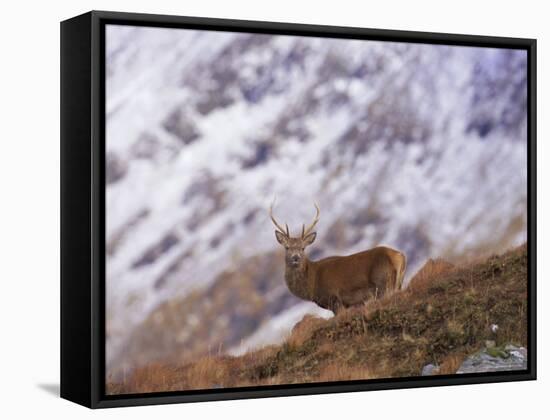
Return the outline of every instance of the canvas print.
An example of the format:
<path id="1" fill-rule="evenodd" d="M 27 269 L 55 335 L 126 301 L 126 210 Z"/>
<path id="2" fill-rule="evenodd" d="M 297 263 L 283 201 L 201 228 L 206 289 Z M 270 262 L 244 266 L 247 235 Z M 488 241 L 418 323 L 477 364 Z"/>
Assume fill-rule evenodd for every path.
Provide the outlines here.
<path id="1" fill-rule="evenodd" d="M 527 362 L 527 51 L 512 49 L 122 25 L 107 24 L 105 36 L 106 117 L 105 199 L 105 391 L 109 395 L 269 386 L 526 370 Z"/>

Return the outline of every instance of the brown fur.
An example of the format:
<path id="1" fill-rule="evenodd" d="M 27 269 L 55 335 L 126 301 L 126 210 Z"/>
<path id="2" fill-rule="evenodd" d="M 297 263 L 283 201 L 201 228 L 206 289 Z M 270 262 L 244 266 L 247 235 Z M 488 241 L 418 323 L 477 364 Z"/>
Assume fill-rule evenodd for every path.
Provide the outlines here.
<path id="1" fill-rule="evenodd" d="M 360 305 L 371 299 L 384 296 L 388 291 L 400 290 L 406 266 L 406 257 L 400 252 L 387 247 L 378 247 L 352 255 L 339 257 L 330 257 L 313 262 L 305 257 L 304 263 L 297 267 L 287 266 L 285 272 L 285 280 L 290 291 L 297 296 L 303 299 L 312 301 L 324 308 L 336 313 L 340 308 Z"/>

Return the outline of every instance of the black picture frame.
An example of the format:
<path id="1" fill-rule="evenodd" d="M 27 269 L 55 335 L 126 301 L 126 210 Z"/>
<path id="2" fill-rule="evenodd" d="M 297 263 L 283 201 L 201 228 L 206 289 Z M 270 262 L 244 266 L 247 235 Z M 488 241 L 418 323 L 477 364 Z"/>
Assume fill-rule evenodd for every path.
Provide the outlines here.
<path id="1" fill-rule="evenodd" d="M 91 408 L 96 408 L 281 396 L 346 392 L 531 380 L 536 379 L 536 40 L 512 38 L 311 25 L 96 11 L 92 11 L 62 22 L 61 29 L 61 397 Z M 209 390 L 116 395 L 105 395 L 105 117 L 105 24 L 113 24 L 293 35 L 422 43 L 524 49 L 528 56 L 528 257 L 528 369 L 523 371 L 372 380 Z"/>

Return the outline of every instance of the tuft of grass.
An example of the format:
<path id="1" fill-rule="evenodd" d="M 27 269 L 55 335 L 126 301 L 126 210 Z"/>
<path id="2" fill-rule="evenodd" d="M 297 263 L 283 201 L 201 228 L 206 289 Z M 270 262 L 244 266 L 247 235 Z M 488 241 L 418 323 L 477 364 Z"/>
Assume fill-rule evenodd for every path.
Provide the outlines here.
<path id="1" fill-rule="evenodd" d="M 439 277 L 455 268 L 454 265 L 442 259 L 429 259 L 425 264 L 411 279 L 408 286 L 409 290 L 418 292 L 420 293 L 426 290 L 429 285 L 435 278 Z"/>
<path id="2" fill-rule="evenodd" d="M 294 327 L 287 340 L 279 346 L 271 346 L 237 357 L 211 356 L 185 364 L 159 364 L 137 369 L 119 382 L 109 382 L 106 389 L 109 394 L 237 387 L 413 376 L 419 376 L 423 366 L 431 362 L 440 366 L 439 374 L 453 374 L 466 357 L 483 347 L 486 340 L 496 340 L 496 347 L 509 343 L 527 346 L 527 249 L 524 245 L 502 255 L 462 266 L 454 266 L 442 260 L 430 260 L 412 279 L 408 288 L 360 306 L 343 310 L 327 321 L 308 315 Z M 498 336 L 491 336 L 490 327 L 493 323 L 499 325 Z"/>
<path id="3" fill-rule="evenodd" d="M 456 372 L 464 360 L 464 355 L 460 353 L 455 354 L 450 354 L 444 357 L 441 362 L 440 367 L 439 374 L 444 374 L 444 375 L 457 373 Z"/>
<path id="4" fill-rule="evenodd" d="M 359 367 L 342 364 L 332 361 L 322 366 L 316 379 L 316 381 L 321 382 L 346 381 L 353 380 L 362 380 L 369 379 L 373 377 L 369 369 L 365 367 Z"/>
<path id="5" fill-rule="evenodd" d="M 310 315 L 306 315 L 306 316 L 294 326 L 291 332 L 291 335 L 287 338 L 286 343 L 291 346 L 295 347 L 299 347 L 303 345 L 308 339 L 310 339 L 313 332 L 319 326 L 323 324 L 325 320 L 319 317 L 314 316 Z"/>

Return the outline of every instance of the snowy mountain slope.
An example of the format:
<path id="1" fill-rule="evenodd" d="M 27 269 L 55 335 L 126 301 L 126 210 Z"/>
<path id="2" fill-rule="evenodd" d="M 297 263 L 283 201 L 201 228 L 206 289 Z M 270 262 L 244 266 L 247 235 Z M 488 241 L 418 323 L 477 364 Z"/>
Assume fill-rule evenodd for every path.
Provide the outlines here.
<path id="1" fill-rule="evenodd" d="M 229 318 L 226 328 L 246 335 L 228 334 L 225 340 L 206 336 L 194 355 L 221 342 L 224 348 L 260 345 L 277 340 L 284 328 L 274 327 L 280 319 L 292 326 L 294 312 L 320 311 L 289 296 L 283 286 L 283 262 L 266 209 L 277 196 L 276 215 L 295 231 L 312 217 L 314 200 L 322 207 L 317 241 L 310 249 L 311 258 L 356 252 L 383 242 L 403 250 L 409 258 L 407 277 L 430 255 L 457 259 L 498 251 L 526 240 L 526 54 L 520 51 L 166 29 L 108 26 L 107 35 L 107 358 L 109 370 L 125 367 L 140 363 L 180 353 L 190 346 L 190 331 L 220 327 Z M 169 327 L 158 319 L 166 319 L 170 302 L 184 302 L 191 294 L 200 301 L 216 290 L 219 306 L 230 312 L 250 298 L 223 287 L 228 278 L 236 279 L 244 265 L 257 281 L 252 287 L 263 303 L 243 317 L 198 307 L 193 315 L 178 307 Z M 156 338 L 151 341 L 151 318 L 156 313 Z M 275 256 L 278 260 L 267 272 L 260 267 Z"/>

